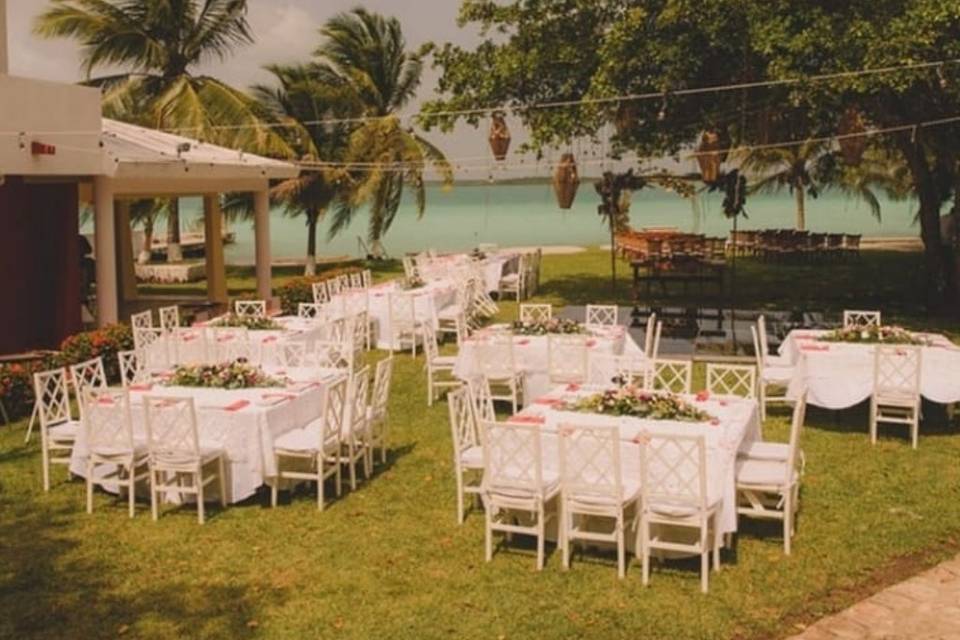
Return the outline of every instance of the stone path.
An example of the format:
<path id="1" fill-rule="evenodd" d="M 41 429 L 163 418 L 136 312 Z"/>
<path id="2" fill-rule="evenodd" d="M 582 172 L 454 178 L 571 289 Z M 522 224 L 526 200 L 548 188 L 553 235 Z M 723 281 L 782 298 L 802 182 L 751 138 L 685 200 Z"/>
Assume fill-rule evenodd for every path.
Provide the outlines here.
<path id="1" fill-rule="evenodd" d="M 811 625 L 801 634 L 793 636 L 791 640 L 848 640 L 865 638 L 895 640 L 953 640 L 960 639 L 960 555 L 924 573 L 888 588 L 838 614 L 823 619 Z"/>

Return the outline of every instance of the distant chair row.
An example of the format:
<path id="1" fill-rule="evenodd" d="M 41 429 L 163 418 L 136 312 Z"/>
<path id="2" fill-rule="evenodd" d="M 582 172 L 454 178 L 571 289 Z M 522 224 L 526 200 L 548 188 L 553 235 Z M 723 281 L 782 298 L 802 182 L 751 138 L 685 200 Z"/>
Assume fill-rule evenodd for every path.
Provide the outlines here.
<path id="1" fill-rule="evenodd" d="M 311 284 L 314 304 L 326 304 L 343 292 L 353 290 L 365 290 L 370 288 L 372 284 L 372 273 L 369 269 L 340 275 Z"/>
<path id="2" fill-rule="evenodd" d="M 857 234 L 827 233 L 818 233 L 788 229 L 774 230 L 743 230 L 730 233 L 728 248 L 740 255 L 758 256 L 763 259 L 805 259 L 842 258 L 859 255 L 861 235 Z"/>

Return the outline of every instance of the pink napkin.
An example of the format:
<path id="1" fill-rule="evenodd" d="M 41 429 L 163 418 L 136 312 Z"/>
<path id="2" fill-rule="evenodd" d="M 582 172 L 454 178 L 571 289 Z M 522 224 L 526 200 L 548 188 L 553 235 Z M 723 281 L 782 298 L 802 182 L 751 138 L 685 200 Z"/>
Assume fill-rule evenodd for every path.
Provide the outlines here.
<path id="1" fill-rule="evenodd" d="M 302 393 L 310 389 L 315 388 L 320 386 L 319 382 L 299 382 L 288 385 L 288 389 L 297 393 Z"/>
<path id="2" fill-rule="evenodd" d="M 278 340 L 277 336 L 268 336 L 264 338 L 263 337 L 262 342 L 263 344 L 275 342 Z"/>
<path id="3" fill-rule="evenodd" d="M 575 392 L 580 390 L 581 386 L 581 385 L 575 383 L 571 383 L 565 388 L 569 392 Z"/>
<path id="4" fill-rule="evenodd" d="M 243 399 L 234 402 L 226 406 L 222 407 L 223 410 L 233 412 L 238 411 L 245 408 L 250 405 L 250 401 Z"/>
<path id="5" fill-rule="evenodd" d="M 563 403 L 563 400 L 556 398 L 542 397 L 534 400 L 534 404 L 549 406 L 554 406 Z"/>
<path id="6" fill-rule="evenodd" d="M 198 337 L 197 336 L 192 334 L 186 334 L 182 336 L 182 341 L 185 342 L 189 342 L 194 340 Z"/>
<path id="7" fill-rule="evenodd" d="M 296 396 L 292 394 L 275 392 L 265 393 L 261 396 L 263 400 L 271 401 L 275 401 L 277 403 L 294 399 Z"/>
<path id="8" fill-rule="evenodd" d="M 829 351 L 830 347 L 828 345 L 808 344 L 804 344 L 799 347 L 803 351 L 807 351 L 824 352 Z"/>
<path id="9" fill-rule="evenodd" d="M 513 416 L 508 419 L 508 422 L 520 424 L 544 424 L 546 419 L 542 416 L 528 415 L 522 415 L 518 414 Z"/>
<path id="10" fill-rule="evenodd" d="M 235 338 L 234 337 L 231 333 L 227 335 L 221 336 L 217 338 L 217 342 L 223 343 L 231 341 Z"/>
<path id="11" fill-rule="evenodd" d="M 151 383 L 140 383 L 134 384 L 129 385 L 129 390 L 143 392 L 152 390 L 153 386 Z"/>
<path id="12" fill-rule="evenodd" d="M 596 346 L 597 342 L 596 340 L 587 340 L 585 344 L 586 347 L 589 348 Z"/>
<path id="13" fill-rule="evenodd" d="M 531 340 L 527 339 L 523 339 L 523 340 L 518 341 L 517 340 L 516 345 L 520 346 L 524 346 L 529 344 Z"/>

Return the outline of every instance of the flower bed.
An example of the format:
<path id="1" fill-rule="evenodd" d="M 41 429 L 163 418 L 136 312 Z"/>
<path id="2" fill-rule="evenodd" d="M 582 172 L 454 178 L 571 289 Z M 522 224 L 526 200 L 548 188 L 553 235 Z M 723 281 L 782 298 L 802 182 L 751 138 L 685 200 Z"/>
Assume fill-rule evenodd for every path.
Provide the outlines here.
<path id="1" fill-rule="evenodd" d="M 239 316 L 233 313 L 231 313 L 209 323 L 209 327 L 241 327 L 250 330 L 280 330 L 283 328 L 280 324 L 270 317 L 255 316 Z"/>
<path id="2" fill-rule="evenodd" d="M 168 386 L 174 386 L 227 389 L 231 390 L 253 388 L 280 387 L 285 385 L 285 381 L 281 379 L 270 377 L 261 369 L 239 360 L 228 364 L 181 366 L 176 367 L 171 377 L 163 383 Z"/>
<path id="3" fill-rule="evenodd" d="M 583 334 L 587 332 L 585 326 L 573 320 L 562 318 L 552 318 L 548 320 L 540 322 L 525 322 L 517 321 L 513 323 L 513 334 L 520 335 L 573 334 Z"/>
<path id="4" fill-rule="evenodd" d="M 868 327 L 854 327 L 837 329 L 821 336 L 816 339 L 825 342 L 837 342 L 871 344 L 886 344 L 923 346 L 927 344 L 927 340 L 912 333 L 902 327 L 894 326 L 870 326 Z"/>
<path id="5" fill-rule="evenodd" d="M 312 284 L 328 280 L 341 275 L 355 273 L 362 271 L 360 267 L 347 267 L 328 270 L 315 276 L 306 276 L 294 278 L 275 289 L 276 294 L 280 299 L 283 315 L 297 315 L 299 303 L 314 303 Z"/>
<path id="6" fill-rule="evenodd" d="M 663 392 L 651 392 L 630 385 L 612 389 L 561 405 L 560 410 L 568 411 L 660 420 L 671 420 L 685 422 L 711 422 L 713 417 L 674 394 Z"/>

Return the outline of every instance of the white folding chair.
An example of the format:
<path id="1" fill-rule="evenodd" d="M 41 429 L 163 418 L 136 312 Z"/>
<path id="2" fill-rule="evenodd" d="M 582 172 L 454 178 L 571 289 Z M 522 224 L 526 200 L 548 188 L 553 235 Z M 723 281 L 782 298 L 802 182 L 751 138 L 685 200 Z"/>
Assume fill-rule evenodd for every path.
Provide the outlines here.
<path id="1" fill-rule="evenodd" d="M 879 423 L 903 425 L 909 428 L 913 448 L 917 448 L 921 405 L 920 385 L 921 369 L 921 348 L 914 346 L 875 345 L 874 386 L 870 409 L 870 436 L 872 444 L 876 444 Z"/>
<path id="2" fill-rule="evenodd" d="M 372 449 L 370 445 L 369 422 L 367 418 L 367 409 L 369 402 L 369 366 L 365 366 L 351 375 L 348 387 L 348 401 L 350 409 L 347 413 L 341 433 L 341 451 L 339 456 L 340 464 L 348 466 L 350 486 L 352 491 L 356 490 L 357 482 L 356 464 L 362 461 L 365 478 L 369 479 L 372 471 Z"/>
<path id="3" fill-rule="evenodd" d="M 130 318 L 131 322 L 131 328 L 135 330 L 138 329 L 149 329 L 153 328 L 153 318 L 151 310 L 147 310 L 139 313 L 132 314 Z"/>
<path id="4" fill-rule="evenodd" d="M 330 300 L 342 293 L 342 282 L 338 277 L 334 277 L 326 280 L 327 289 Z"/>
<path id="5" fill-rule="evenodd" d="M 795 371 L 794 367 L 786 364 L 774 364 L 769 357 L 766 337 L 766 327 L 764 319 L 760 315 L 756 326 L 750 325 L 757 362 L 758 382 L 758 398 L 761 414 L 761 420 L 765 420 L 767 408 L 770 404 L 788 404 L 792 401 L 786 397 L 786 389 L 794 375 Z M 779 395 L 772 395 L 767 388 L 772 385 L 782 388 L 783 392 Z"/>
<path id="6" fill-rule="evenodd" d="M 310 349 L 308 343 L 298 340 L 286 340 L 278 342 L 276 351 L 278 362 L 282 367 L 291 368 L 304 368 L 319 367 L 315 351 Z"/>
<path id="7" fill-rule="evenodd" d="M 118 352 L 118 361 L 122 387 L 127 387 L 133 384 L 139 384 L 147 382 L 150 380 L 149 372 L 145 366 L 145 362 L 142 353 L 136 350 Z"/>
<path id="8" fill-rule="evenodd" d="M 416 319 L 416 299 L 413 294 L 402 292 L 388 293 L 389 320 L 390 332 L 391 352 L 398 349 L 401 351 L 405 349 L 405 345 L 409 345 L 412 355 L 416 358 L 417 343 L 423 323 Z"/>
<path id="9" fill-rule="evenodd" d="M 180 327 L 180 322 L 179 307 L 175 305 L 164 307 L 159 309 L 160 326 L 165 333 L 169 333 Z"/>
<path id="10" fill-rule="evenodd" d="M 149 457 L 149 470 L 152 519 L 157 520 L 159 515 L 158 498 L 175 493 L 181 497 L 185 494 L 196 496 L 198 523 L 205 524 L 205 489 L 208 484 L 218 480 L 220 504 L 223 508 L 227 505 L 224 453 L 222 448 L 200 446 L 194 398 L 188 397 L 147 396 L 143 398 Z M 205 472 L 204 468 L 216 464 L 216 472 Z"/>
<path id="11" fill-rule="evenodd" d="M 496 422 L 496 415 L 490 385 L 487 379 L 481 376 L 474 378 L 467 382 L 467 386 L 469 390 L 470 397 L 473 404 L 475 417 L 478 425 L 482 422 Z"/>
<path id="12" fill-rule="evenodd" d="M 794 404 L 786 457 L 781 459 L 743 457 L 737 459 L 736 478 L 738 501 L 738 515 L 752 518 L 783 521 L 785 555 L 790 555 L 792 537 L 795 532 L 795 516 L 799 506 L 800 472 L 798 468 L 799 456 L 799 436 L 805 420 L 806 396 L 805 390 Z"/>
<path id="13" fill-rule="evenodd" d="M 480 374 L 485 378 L 493 390 L 492 400 L 510 402 L 514 415 L 517 411 L 523 392 L 524 382 L 523 372 L 517 368 L 514 355 L 513 336 L 508 333 L 494 333 L 482 339 L 476 346 L 477 360 Z"/>
<path id="14" fill-rule="evenodd" d="M 571 546 L 578 541 L 615 543 L 617 547 L 618 575 L 621 579 L 625 576 L 626 558 L 625 528 L 629 527 L 635 533 L 640 511 L 640 482 L 633 478 L 625 483 L 622 474 L 619 428 L 615 427 L 601 427 L 561 425 L 559 449 L 562 506 L 560 510 L 561 523 L 559 529 L 562 564 L 565 569 L 569 567 Z M 613 520 L 613 528 L 609 533 L 587 526 L 587 522 L 598 519 Z"/>
<path id="15" fill-rule="evenodd" d="M 245 327 L 210 327 L 207 336 L 209 350 L 212 358 L 221 363 L 243 360 L 250 362 L 256 362 L 260 361 L 259 354 L 260 344 L 250 339 L 249 332 Z"/>
<path id="16" fill-rule="evenodd" d="M 877 327 L 881 327 L 881 311 L 850 310 L 843 310 L 843 329 L 856 328 Z"/>
<path id="17" fill-rule="evenodd" d="M 755 366 L 749 365 L 731 365 L 707 363 L 706 368 L 706 388 L 709 394 L 723 396 L 732 396 L 750 399 L 756 399 L 757 377 L 757 370 Z"/>
<path id="18" fill-rule="evenodd" d="M 235 313 L 238 317 L 263 318 L 267 317 L 267 305 L 265 300 L 237 300 L 234 307 Z"/>
<path id="19" fill-rule="evenodd" d="M 302 319 L 313 320 L 322 320 L 325 315 L 325 309 L 326 305 L 321 303 L 298 303 L 298 317 Z"/>
<path id="20" fill-rule="evenodd" d="M 618 322 L 619 311 L 617 305 L 586 305 L 585 323 L 587 327 L 599 327 L 616 326 Z"/>
<path id="21" fill-rule="evenodd" d="M 353 347 L 351 343 L 342 341 L 318 341 L 313 342 L 313 360 L 318 368 L 322 370 L 337 370 L 346 373 L 352 373 L 355 364 Z"/>
<path id="22" fill-rule="evenodd" d="M 485 510 L 485 557 L 488 562 L 492 560 L 494 532 L 535 536 L 537 546 L 537 571 L 542 570 L 544 562 L 545 532 L 546 522 L 556 514 L 546 507 L 559 496 L 560 486 L 558 474 L 543 467 L 541 426 L 490 422 L 483 425 L 483 453 L 484 467 L 481 488 Z M 519 511 L 529 514 L 532 521 L 530 525 L 519 524 L 512 514 Z"/>
<path id="23" fill-rule="evenodd" d="M 650 552 L 657 549 L 699 555 L 701 559 L 701 589 L 705 594 L 708 590 L 710 556 L 712 551 L 714 568 L 719 569 L 721 539 L 718 520 L 720 501 L 708 498 L 707 483 L 706 450 L 704 436 L 689 436 L 650 434 L 640 440 L 640 450 L 642 513 L 636 547 L 642 558 L 643 584 L 649 584 Z M 669 532 L 677 529 L 695 529 L 698 533 L 695 541 L 667 540 Z M 654 535 L 654 526 L 663 530 Z"/>
<path id="24" fill-rule="evenodd" d="M 365 289 L 369 289 L 372 285 L 372 272 L 368 269 L 364 269 L 361 275 L 362 287 Z"/>
<path id="25" fill-rule="evenodd" d="M 456 356 L 444 356 L 440 355 L 435 332 L 429 323 L 425 323 L 422 327 L 422 340 L 425 357 L 425 362 L 424 366 L 427 372 L 427 384 L 428 406 L 432 406 L 433 402 L 436 397 L 436 391 L 446 388 L 458 388 L 462 383 L 452 375 L 456 362 Z"/>
<path id="26" fill-rule="evenodd" d="M 519 307 L 519 319 L 521 323 L 541 323 L 552 319 L 553 315 L 552 304 L 534 304 L 522 303 Z"/>
<path id="27" fill-rule="evenodd" d="M 172 362 L 179 365 L 194 364 L 205 364 L 211 361 L 211 351 L 206 331 L 202 329 L 188 328 L 181 327 L 174 329 L 168 338 L 172 347 Z"/>
<path id="28" fill-rule="evenodd" d="M 361 272 L 357 271 L 349 274 L 349 281 L 351 289 L 364 289 L 363 281 L 363 277 Z"/>
<path id="29" fill-rule="evenodd" d="M 651 362 L 647 388 L 653 391 L 664 391 L 677 394 L 690 394 L 692 382 L 692 361 L 658 359 Z"/>
<path id="30" fill-rule="evenodd" d="M 348 400 L 347 396 L 348 378 L 344 376 L 324 386 L 321 417 L 302 428 L 285 433 L 274 441 L 274 460 L 277 474 L 271 483 L 271 506 L 277 507 L 279 483 L 285 479 L 314 481 L 318 484 L 318 510 L 324 509 L 324 481 L 330 477 L 335 477 L 335 488 L 337 497 L 341 494 L 341 467 L 340 463 L 341 437 Z M 284 459 L 289 459 L 312 462 L 311 471 L 282 470 L 281 465 Z"/>
<path id="31" fill-rule="evenodd" d="M 380 451 L 381 463 L 386 463 L 387 458 L 389 427 L 389 414 L 388 409 L 394 359 L 391 355 L 378 361 L 376 365 L 370 405 L 368 407 L 368 417 L 371 440 L 371 451 L 379 447 Z"/>
<path id="32" fill-rule="evenodd" d="M 646 380 L 650 367 L 650 362 L 642 355 L 617 355 L 592 351 L 588 351 L 587 374 L 586 383 L 594 385 L 608 386 L 615 385 L 630 385 L 642 388 L 646 387 Z"/>
<path id="33" fill-rule="evenodd" d="M 34 374 L 33 379 L 37 410 L 40 425 L 42 462 L 43 488 L 45 492 L 50 490 L 50 465 L 55 464 L 69 466 L 75 440 L 81 427 L 81 422 L 73 419 L 70 412 L 70 400 L 67 385 L 67 376 L 66 369 L 60 368 L 49 371 Z"/>
<path id="34" fill-rule="evenodd" d="M 167 334 L 160 328 L 134 328 L 133 333 L 134 350 L 142 354 L 143 364 L 148 370 L 153 371 L 167 369 L 171 363 L 170 345 Z"/>
<path id="35" fill-rule="evenodd" d="M 312 292 L 314 304 L 321 305 L 325 305 L 330 302 L 331 297 L 328 290 L 327 281 L 322 281 L 318 282 L 312 283 Z"/>
<path id="36" fill-rule="evenodd" d="M 87 513 L 93 513 L 93 485 L 126 489 L 128 496 L 128 511 L 131 518 L 135 516 L 135 484 L 149 476 L 147 471 L 138 474 L 136 470 L 146 466 L 149 458 L 146 445 L 134 441 L 129 396 L 127 389 L 113 389 L 91 386 L 84 389 L 82 397 L 83 415 L 83 425 L 86 435 L 87 458 L 85 467 Z"/>
<path id="37" fill-rule="evenodd" d="M 478 432 L 478 425 L 472 395 L 469 388 L 465 386 L 448 392 L 447 399 L 454 454 L 454 464 L 457 486 L 457 524 L 463 524 L 465 517 L 465 494 L 480 496 L 483 465 L 483 453 Z"/>
<path id="38" fill-rule="evenodd" d="M 658 321 L 656 313 L 651 313 L 648 318 L 645 330 L 644 353 L 648 359 L 653 360 L 657 358 L 659 353 L 659 344 L 662 327 L 662 322 Z"/>
<path id="39" fill-rule="evenodd" d="M 588 351 L 587 346 L 587 336 L 581 335 L 549 335 L 547 340 L 548 344 L 548 377 L 551 384 L 574 383 L 584 383 L 587 378 Z"/>
<path id="40" fill-rule="evenodd" d="M 103 363 L 102 356 L 73 365 L 69 366 L 70 378 L 74 393 L 78 401 L 80 420 L 83 421 L 85 405 L 82 400 L 86 389 L 91 388 L 106 388 L 108 384 Z"/>
<path id="41" fill-rule="evenodd" d="M 498 289 L 498 299 L 503 300 L 505 294 L 514 294 L 518 303 L 525 295 L 526 291 L 526 275 L 527 273 L 525 256 L 521 254 L 518 259 L 518 266 L 516 272 L 512 272 L 501 276 Z"/>

